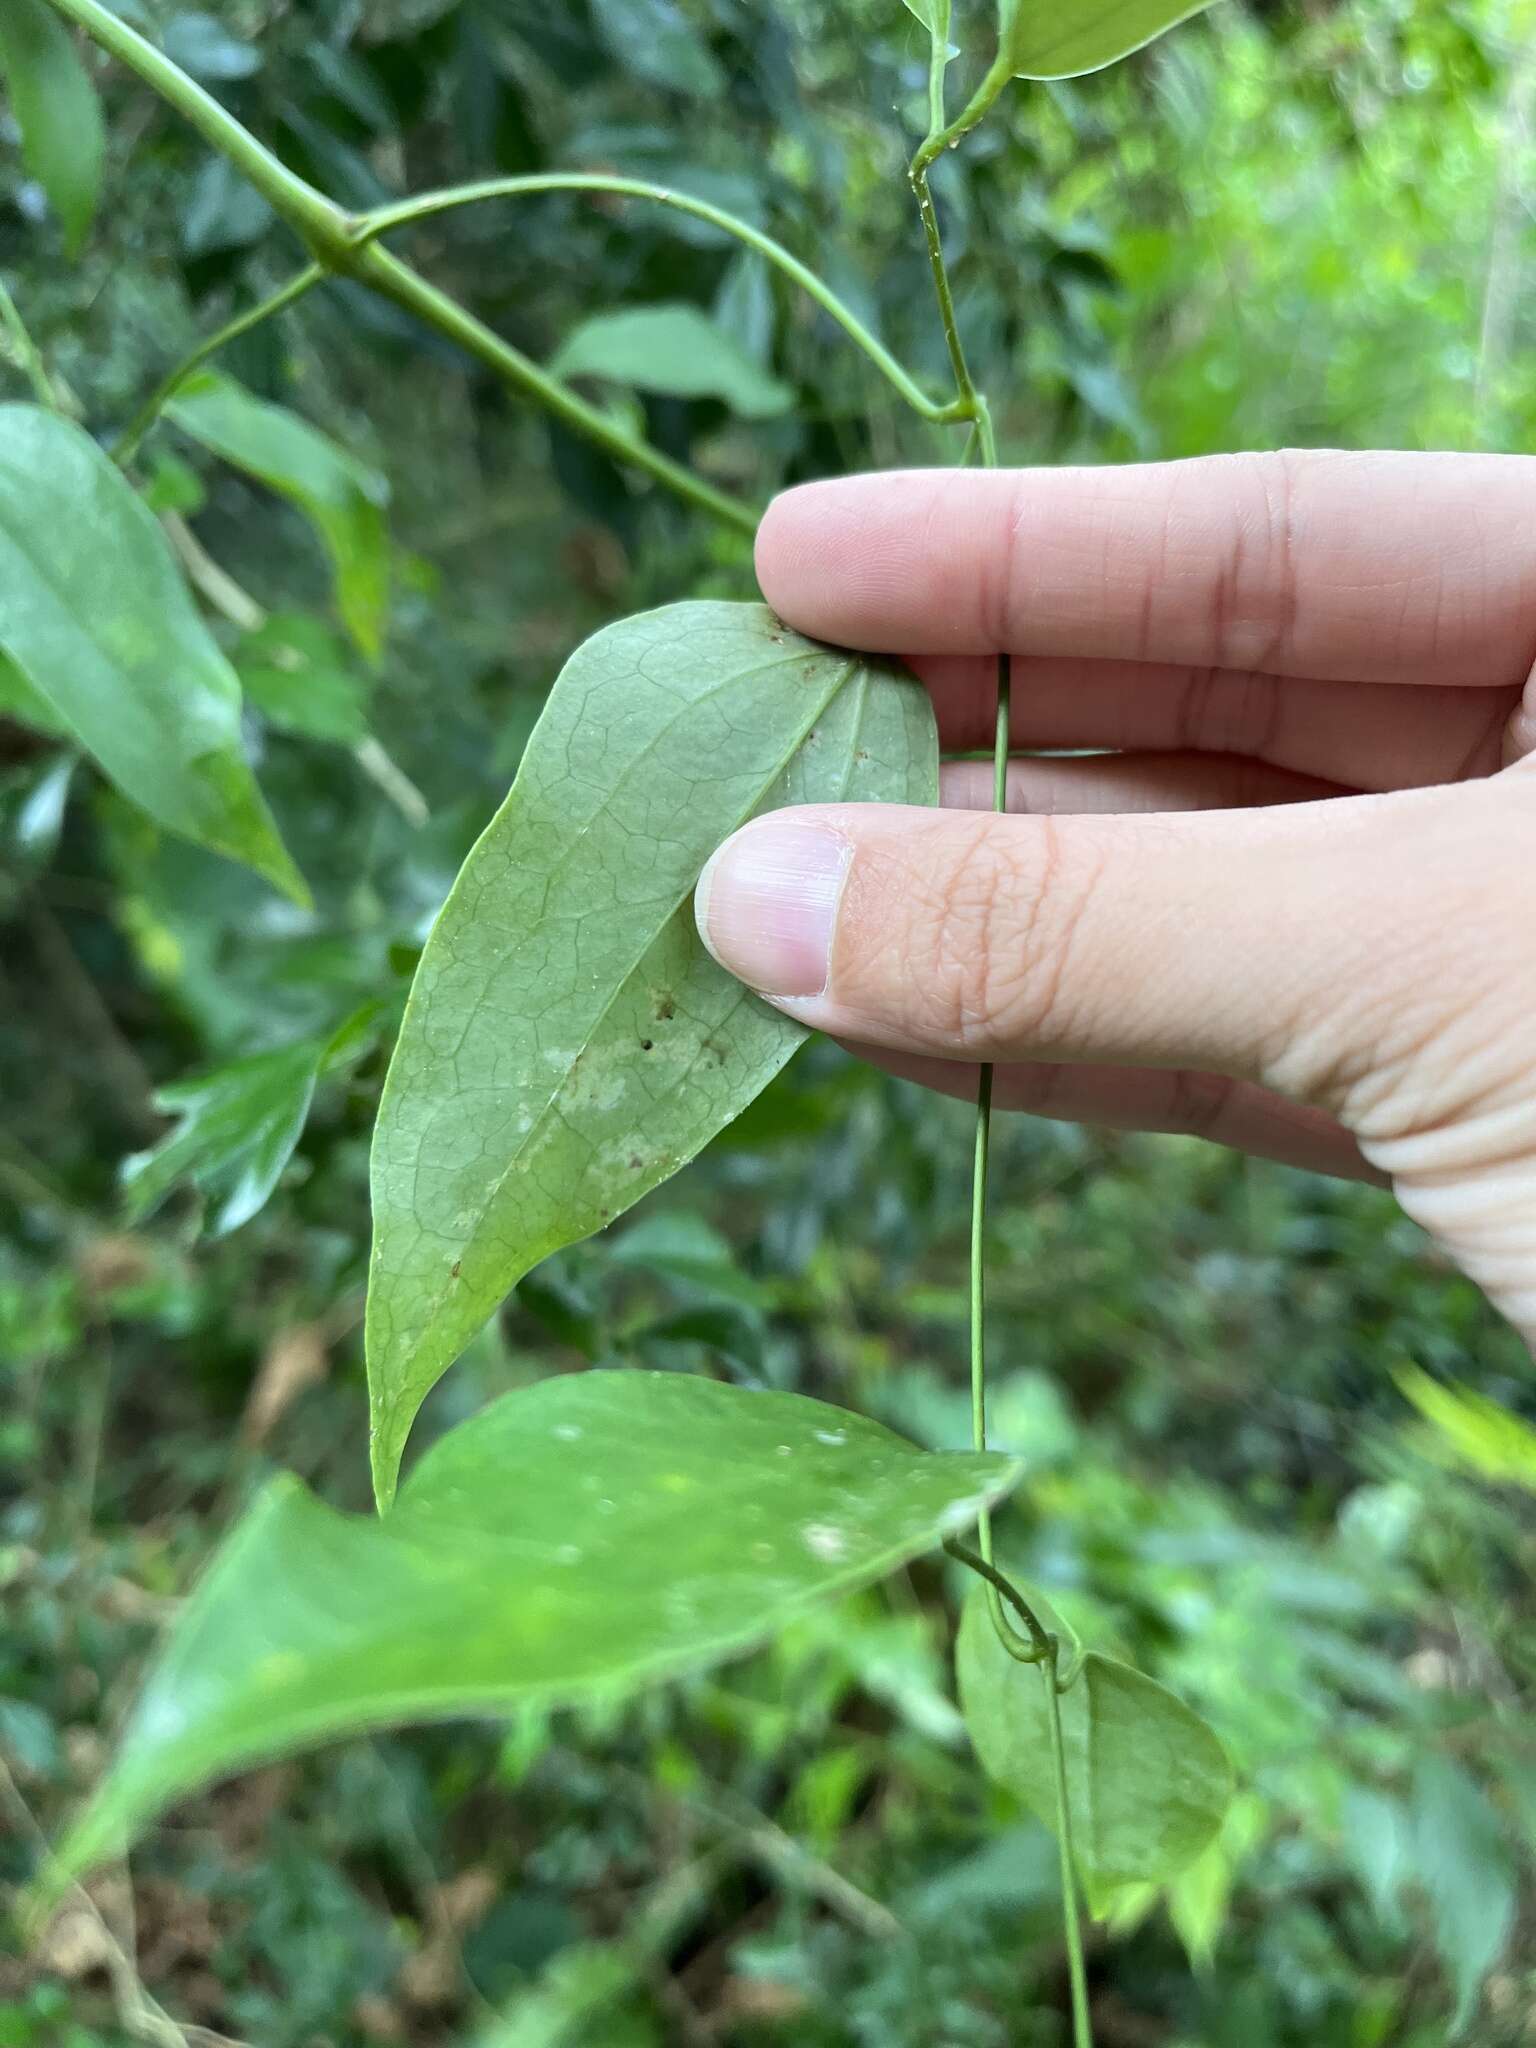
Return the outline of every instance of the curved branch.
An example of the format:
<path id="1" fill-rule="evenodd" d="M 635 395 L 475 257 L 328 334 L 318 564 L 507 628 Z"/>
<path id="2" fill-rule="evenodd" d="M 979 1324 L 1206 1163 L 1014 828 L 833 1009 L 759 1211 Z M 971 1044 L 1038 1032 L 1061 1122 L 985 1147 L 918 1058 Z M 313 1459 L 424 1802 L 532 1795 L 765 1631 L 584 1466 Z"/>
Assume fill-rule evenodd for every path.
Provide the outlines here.
<path id="1" fill-rule="evenodd" d="M 751 534 L 758 520 L 754 508 L 714 488 L 618 424 L 492 332 L 447 295 L 381 249 L 357 243 L 359 221 L 287 167 L 218 102 L 163 53 L 98 0 L 48 0 L 58 13 L 77 25 L 153 89 L 246 177 L 303 242 L 324 271 L 353 277 L 409 310 L 484 362 L 507 382 L 624 464 L 644 472 L 686 500 L 741 531 Z"/>
<path id="2" fill-rule="evenodd" d="M 307 266 L 262 300 L 198 344 L 159 384 L 120 435 L 112 450 L 113 459 L 124 469 L 131 463 L 144 439 L 178 390 L 203 364 L 229 344 L 301 298 L 325 279 L 327 271 L 317 262 Z"/>
<path id="3" fill-rule="evenodd" d="M 940 403 L 926 396 L 910 374 L 823 279 L 771 237 L 728 212 L 683 191 L 641 180 L 598 173 L 573 172 L 514 176 L 480 181 L 412 198 L 361 216 L 355 244 L 363 247 L 395 229 L 466 206 L 495 199 L 555 192 L 595 192 L 635 198 L 666 206 L 708 222 L 765 258 L 818 304 L 836 322 L 914 411 L 931 423 L 949 423 L 968 416 L 956 402 Z"/>

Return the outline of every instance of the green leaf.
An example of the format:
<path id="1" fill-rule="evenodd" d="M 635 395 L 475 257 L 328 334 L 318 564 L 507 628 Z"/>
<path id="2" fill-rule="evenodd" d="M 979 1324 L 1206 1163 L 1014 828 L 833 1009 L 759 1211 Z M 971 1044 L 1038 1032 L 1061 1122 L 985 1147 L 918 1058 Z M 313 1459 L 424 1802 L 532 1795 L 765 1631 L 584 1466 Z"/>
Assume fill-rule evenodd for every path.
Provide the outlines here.
<path id="1" fill-rule="evenodd" d="M 950 29 L 952 7 L 951 0 L 902 0 L 904 4 L 934 38 L 947 39 Z"/>
<path id="2" fill-rule="evenodd" d="M 31 690 L 120 789 L 162 825 L 253 868 L 302 904 L 307 893 L 265 806 L 241 746 L 239 682 L 200 618 L 160 528 L 112 463 L 80 428 L 30 405 L 0 405 L 0 647 Z"/>
<path id="3" fill-rule="evenodd" d="M 1165 1688 L 1127 1665 L 1090 1651 L 1060 1702 L 1075 1856 L 1091 1904 L 1122 1884 L 1166 1882 L 1190 1865 L 1215 1838 L 1233 1793 L 1232 1766 L 1217 1736 L 1201 1718 Z M 982 1767 L 1049 1827 L 1056 1826 L 1056 1800 L 1043 1669 L 1018 1663 L 997 1640 L 983 1591 L 977 1588 L 966 1601 L 957 1648 L 960 1701 Z"/>
<path id="4" fill-rule="evenodd" d="M 370 692 L 368 682 L 350 667 L 342 644 L 322 620 L 300 613 L 277 613 L 242 640 L 235 653 L 235 665 L 247 697 L 275 728 L 301 736 L 355 747 L 368 737 L 367 710 Z"/>
<path id="5" fill-rule="evenodd" d="M 1017 76 L 1035 79 L 1060 79 L 1097 71 L 1135 51 L 1211 5 L 1213 0 L 1045 0 L 999 0 L 999 59 Z"/>
<path id="6" fill-rule="evenodd" d="M 22 139 L 23 158 L 29 173 L 43 188 L 61 224 L 68 253 L 75 255 L 88 233 L 99 199 L 106 145 L 105 127 L 97 91 L 75 48 L 71 33 L 45 0 L 5 0 L 0 9 L 0 68 Z"/>
<path id="7" fill-rule="evenodd" d="M 231 379 L 206 371 L 183 386 L 165 410 L 179 428 L 223 459 L 288 498 L 311 522 L 331 557 L 338 610 L 353 639 L 370 659 L 380 654 L 389 611 L 390 557 L 385 514 L 389 494 L 385 479 L 286 408 L 259 401 Z"/>
<path id="8" fill-rule="evenodd" d="M 129 1219 L 136 1222 L 153 1211 L 180 1182 L 191 1181 L 217 1203 L 209 1234 L 225 1236 L 252 1218 L 268 1201 L 302 1134 L 319 1077 L 326 1070 L 359 1057 L 370 1045 L 380 1006 L 369 1003 L 336 1031 L 248 1057 L 162 1088 L 155 1095 L 156 1107 L 178 1120 L 177 1127 L 153 1149 L 125 1160 L 122 1173 Z"/>
<path id="9" fill-rule="evenodd" d="M 1436 1945 L 1456 1995 L 1453 2032 L 1461 2032 L 1475 2013 L 1481 1985 L 1506 1948 L 1515 1923 L 1516 1885 L 1508 1846 L 1498 1818 L 1478 1788 L 1459 1766 L 1439 1756 L 1424 1756 L 1414 1772 L 1412 1803 L 1415 1875 L 1431 1903 Z"/>
<path id="10" fill-rule="evenodd" d="M 713 98 L 725 92 L 728 81 L 708 45 L 673 0 L 596 0 L 592 13 L 598 32 L 615 59 L 635 77 L 695 98 Z"/>
<path id="11" fill-rule="evenodd" d="M 231 35 L 222 24 L 207 13 L 188 11 L 173 16 L 165 28 L 163 44 L 166 55 L 182 69 L 204 82 L 218 84 L 249 78 L 262 68 L 262 54 L 254 45 Z"/>
<path id="12" fill-rule="evenodd" d="M 1408 1366 L 1395 1375 L 1400 1390 L 1431 1426 L 1438 1446 L 1453 1461 L 1495 1483 L 1511 1483 L 1536 1493 L 1536 1429 L 1493 1401 L 1467 1388 L 1441 1384 L 1419 1369 Z"/>
<path id="13" fill-rule="evenodd" d="M 585 320 L 564 342 L 550 365 L 559 376 L 594 376 L 673 396 L 718 398 L 745 419 L 766 418 L 782 414 L 795 404 L 792 388 L 764 372 L 732 338 L 697 308 L 684 303 L 619 309 Z"/>
<path id="14" fill-rule="evenodd" d="M 383 1521 L 336 1513 L 287 1476 L 269 1487 L 224 1546 L 186 1607 L 149 1679 L 104 1788 L 62 1852 L 66 1869 L 78 1869 L 186 1791 L 228 1771 L 365 1727 L 592 1699 L 701 1667 L 743 1650 L 817 1603 L 875 1579 L 928 1550 L 1016 1482 L 1017 1465 L 1000 1456 L 923 1452 L 872 1421 L 793 1394 L 749 1391 L 677 1374 L 601 1371 L 554 1377 L 495 1402 L 432 1447 Z"/>
<path id="15" fill-rule="evenodd" d="M 691 894 L 705 860 L 729 833 L 755 813 L 792 803 L 852 799 L 935 802 L 938 746 L 927 693 L 891 666 L 803 640 L 759 605 L 694 602 L 630 618 L 593 637 L 568 662 L 529 741 L 513 791 L 462 869 L 423 954 L 381 1103 L 373 1150 L 374 1235 L 367 1339 L 376 1491 L 389 1498 L 406 1433 L 420 1401 L 519 1278 L 551 1252 L 599 1229 L 692 1158 L 767 1085 L 805 1036 L 801 1026 L 753 997 L 711 960 L 696 937 Z"/>

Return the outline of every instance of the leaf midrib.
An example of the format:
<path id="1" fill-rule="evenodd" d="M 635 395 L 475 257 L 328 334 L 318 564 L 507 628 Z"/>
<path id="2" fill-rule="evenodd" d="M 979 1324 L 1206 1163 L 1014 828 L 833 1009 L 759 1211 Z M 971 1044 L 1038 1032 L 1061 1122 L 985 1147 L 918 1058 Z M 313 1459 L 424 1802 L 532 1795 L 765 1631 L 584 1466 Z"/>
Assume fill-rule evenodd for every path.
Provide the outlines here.
<path id="1" fill-rule="evenodd" d="M 586 1053 L 643 959 L 688 898 L 689 889 L 680 891 L 615 981 L 611 994 L 594 1016 L 569 1067 L 556 1083 L 511 1152 L 479 1208 L 475 1223 L 462 1239 L 466 1255 L 476 1248 L 482 1230 L 526 1149 L 540 1136 L 576 1062 Z M 839 666 L 835 683 L 817 698 L 814 710 L 797 731 L 772 774 L 760 785 L 755 801 L 741 812 L 734 830 L 751 817 L 763 794 L 782 776 L 816 724 L 862 664 L 858 656 L 850 656 Z M 666 724 L 658 729 L 625 771 L 625 782 L 686 715 L 742 679 L 740 670 L 729 681 L 723 681 L 702 696 L 681 704 Z M 453 1283 L 451 1277 L 439 1283 L 424 1317 L 417 1319 L 417 1352 L 441 1313 Z M 587 820 L 551 869 L 552 877 L 564 867 L 597 824 L 601 812 Z M 805 659 L 803 653 L 765 662 L 751 673 L 760 676 Z M 384 1412 L 391 1412 L 399 1405 L 399 1388 L 390 1388 Z"/>

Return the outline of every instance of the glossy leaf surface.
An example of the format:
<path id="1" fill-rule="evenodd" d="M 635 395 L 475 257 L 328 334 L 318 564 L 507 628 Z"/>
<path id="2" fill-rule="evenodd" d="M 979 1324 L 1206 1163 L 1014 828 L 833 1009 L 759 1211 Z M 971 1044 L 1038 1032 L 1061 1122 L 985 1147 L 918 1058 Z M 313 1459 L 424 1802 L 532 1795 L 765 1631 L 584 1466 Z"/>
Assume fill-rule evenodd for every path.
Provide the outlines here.
<path id="1" fill-rule="evenodd" d="M 697 601 L 630 618 L 594 636 L 568 662 L 531 737 L 512 793 L 466 862 L 423 953 L 381 1105 L 373 1152 L 374 1247 L 367 1316 L 375 1488 L 387 1500 L 411 1419 L 425 1394 L 519 1278 L 553 1250 L 596 1231 L 695 1155 L 765 1087 L 805 1036 L 801 1026 L 752 997 L 710 959 L 696 936 L 691 895 L 702 864 L 727 835 L 756 812 L 788 804 L 853 798 L 932 803 L 937 793 L 937 742 L 927 693 L 894 668 L 800 639 L 761 606 Z"/>
<path id="2" fill-rule="evenodd" d="M 357 645 L 372 658 L 381 651 L 389 610 L 390 558 L 385 512 L 388 494 L 384 478 L 288 409 L 258 400 L 229 378 L 205 371 L 181 389 L 165 410 L 179 428 L 226 461 L 269 486 L 293 503 L 312 524 L 331 558 L 338 612 Z"/>
<path id="3" fill-rule="evenodd" d="M 1181 22 L 1205 10 L 1213 0 L 1051 0 L 1044 6 L 1037 0 L 1000 0 L 999 51 L 1015 76 L 1037 79 L 1059 79 L 1097 71 L 1134 52 Z"/>
<path id="4" fill-rule="evenodd" d="M 692 305 L 678 304 L 628 308 L 594 316 L 575 329 L 558 350 L 551 367 L 563 377 L 594 376 L 673 396 L 718 398 L 745 419 L 781 415 L 793 405 L 794 393 L 787 385 L 767 374 L 723 329 Z"/>
<path id="5" fill-rule="evenodd" d="M 0 647 L 33 693 L 121 790 L 164 826 L 257 870 L 300 902 L 307 896 L 260 795 L 241 745 L 239 683 L 197 612 L 162 532 L 115 466 L 82 430 L 36 407 L 0 406 Z"/>
<path id="6" fill-rule="evenodd" d="M 1231 1765 L 1219 1740 L 1203 1720 L 1165 1688 L 1128 1666 L 1090 1651 L 1072 1685 L 1060 1697 L 1075 1855 L 1091 1903 L 1119 1885 L 1169 1880 L 1190 1864 L 1214 1839 L 1234 1790 Z M 980 1761 L 989 1775 L 1015 1793 L 1030 1811 L 1054 1829 L 1056 1804 L 1046 1697 L 1040 1668 L 1019 1663 L 997 1642 L 983 1595 L 968 1597 L 957 1646 L 957 1668 L 962 1708 Z"/>
<path id="7" fill-rule="evenodd" d="M 63 1854 L 78 1869 L 189 1789 L 238 1767 L 363 1727 L 591 1698 L 702 1666 L 750 1646 L 814 1603 L 870 1581 L 934 1546 L 1017 1480 L 1017 1464 L 1001 1456 L 922 1452 L 874 1422 L 796 1395 L 752 1392 L 681 1374 L 611 1371 L 554 1377 L 498 1401 L 433 1446 L 383 1521 L 336 1513 L 287 1476 L 272 1484 L 225 1545 L 182 1614 L 139 1702 L 111 1776 Z"/>
<path id="8" fill-rule="evenodd" d="M 77 251 L 90 227 L 99 199 L 106 144 L 104 121 L 96 90 L 65 24 L 43 0 L 5 0 L 0 9 L 0 72 L 21 136 L 25 167 L 42 187 L 62 227 L 68 251 Z"/>

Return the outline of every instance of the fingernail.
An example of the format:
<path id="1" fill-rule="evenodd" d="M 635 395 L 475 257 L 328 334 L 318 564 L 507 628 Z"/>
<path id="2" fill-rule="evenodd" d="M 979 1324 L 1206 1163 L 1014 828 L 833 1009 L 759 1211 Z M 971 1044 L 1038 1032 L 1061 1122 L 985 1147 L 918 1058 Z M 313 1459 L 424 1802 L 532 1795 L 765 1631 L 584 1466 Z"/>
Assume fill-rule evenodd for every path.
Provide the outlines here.
<path id="1" fill-rule="evenodd" d="M 769 816 L 743 827 L 717 850 L 703 871 L 695 893 L 695 914 L 702 942 L 720 964 L 761 994 L 787 998 L 820 995 L 827 987 L 833 928 L 853 854 L 852 844 L 833 828 L 786 817 Z"/>

